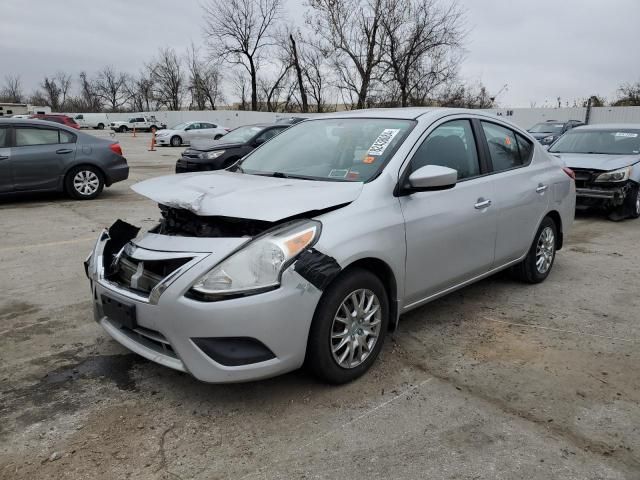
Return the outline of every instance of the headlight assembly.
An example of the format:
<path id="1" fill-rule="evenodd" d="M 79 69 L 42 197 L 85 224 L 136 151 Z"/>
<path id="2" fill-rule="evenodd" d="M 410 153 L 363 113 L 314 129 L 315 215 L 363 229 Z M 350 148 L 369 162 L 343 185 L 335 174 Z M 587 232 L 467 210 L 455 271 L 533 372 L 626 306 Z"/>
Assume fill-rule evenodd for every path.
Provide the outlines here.
<path id="1" fill-rule="evenodd" d="M 199 279 L 192 287 L 190 292 L 200 299 L 211 301 L 222 299 L 228 296 L 246 295 L 259 293 L 276 288 L 280 285 L 281 274 L 302 251 L 315 243 L 319 237 L 322 225 L 316 221 L 306 220 L 283 226 L 256 238 L 228 257 Z"/>
<path id="2" fill-rule="evenodd" d="M 631 167 L 626 167 L 624 168 L 599 174 L 595 181 L 596 182 L 620 182 L 628 180 L 631 172 Z"/>
<path id="3" fill-rule="evenodd" d="M 542 143 L 547 144 L 552 143 L 554 140 L 554 136 L 547 136 L 542 139 Z"/>
<path id="4" fill-rule="evenodd" d="M 219 151 L 206 152 L 200 155 L 201 158 L 206 159 L 214 159 L 219 157 L 223 155 L 225 152 L 224 150 L 217 150 Z"/>

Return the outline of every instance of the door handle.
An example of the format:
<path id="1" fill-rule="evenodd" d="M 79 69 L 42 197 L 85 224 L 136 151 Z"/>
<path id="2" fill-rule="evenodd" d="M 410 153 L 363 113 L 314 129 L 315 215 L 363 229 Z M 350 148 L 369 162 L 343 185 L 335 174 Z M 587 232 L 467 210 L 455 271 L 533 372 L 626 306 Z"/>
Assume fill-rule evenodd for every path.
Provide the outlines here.
<path id="1" fill-rule="evenodd" d="M 475 209 L 482 210 L 480 209 L 484 209 L 490 207 L 492 203 L 491 200 L 488 200 L 478 199 L 478 202 L 474 205 Z"/>
<path id="2" fill-rule="evenodd" d="M 74 151 L 70 149 L 60 149 L 56 151 L 56 154 L 66 154 L 71 153 Z"/>
<path id="3" fill-rule="evenodd" d="M 548 189 L 548 185 L 541 184 L 540 183 L 536 189 L 537 194 L 538 193 L 542 193 L 546 191 Z"/>

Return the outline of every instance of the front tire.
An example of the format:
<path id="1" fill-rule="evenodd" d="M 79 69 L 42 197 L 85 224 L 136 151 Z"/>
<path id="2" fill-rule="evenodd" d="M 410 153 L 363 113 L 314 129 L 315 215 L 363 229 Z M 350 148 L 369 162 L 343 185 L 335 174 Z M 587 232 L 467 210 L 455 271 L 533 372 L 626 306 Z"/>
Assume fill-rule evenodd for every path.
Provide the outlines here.
<path id="1" fill-rule="evenodd" d="M 635 219 L 640 217 L 640 187 L 638 184 L 634 184 L 628 191 L 624 201 L 624 208 L 629 218 Z"/>
<path id="2" fill-rule="evenodd" d="M 179 147 L 182 145 L 182 141 L 181 137 L 176 135 L 171 138 L 170 141 L 171 146 L 175 147 Z"/>
<path id="3" fill-rule="evenodd" d="M 119 132 L 122 133 L 126 133 L 128 131 L 128 127 L 124 126 L 122 126 L 119 128 Z"/>
<path id="4" fill-rule="evenodd" d="M 65 179 L 65 188 L 67 193 L 72 197 L 79 200 L 90 200 L 96 198 L 102 191 L 104 187 L 104 177 L 101 171 L 95 167 L 88 165 L 75 167 L 69 171 Z"/>
<path id="5" fill-rule="evenodd" d="M 344 273 L 330 285 L 323 295 L 316 309 L 310 330 L 305 363 L 312 373 L 324 381 L 334 384 L 343 384 L 354 380 L 364 374 L 375 361 L 382 347 L 389 323 L 389 303 L 386 291 L 380 279 L 372 273 L 363 269 L 354 269 Z"/>
<path id="6" fill-rule="evenodd" d="M 542 222 L 536 234 L 533 242 L 527 255 L 523 261 L 512 268 L 512 271 L 517 278 L 524 282 L 533 284 L 542 282 L 546 279 L 552 269 L 555 258 L 557 241 L 557 227 L 554 221 L 549 217 L 545 217 Z"/>

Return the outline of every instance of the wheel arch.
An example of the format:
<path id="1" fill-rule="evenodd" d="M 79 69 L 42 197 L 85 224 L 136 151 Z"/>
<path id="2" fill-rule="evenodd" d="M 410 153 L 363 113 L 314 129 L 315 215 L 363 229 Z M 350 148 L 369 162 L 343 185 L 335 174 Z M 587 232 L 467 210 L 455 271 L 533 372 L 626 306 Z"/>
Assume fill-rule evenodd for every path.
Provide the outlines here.
<path id="1" fill-rule="evenodd" d="M 372 257 L 366 257 L 354 261 L 344 268 L 341 275 L 355 268 L 360 268 L 368 271 L 377 276 L 383 284 L 387 293 L 389 302 L 389 330 L 394 332 L 398 323 L 399 313 L 397 283 L 393 270 L 386 262 L 378 258 Z"/>

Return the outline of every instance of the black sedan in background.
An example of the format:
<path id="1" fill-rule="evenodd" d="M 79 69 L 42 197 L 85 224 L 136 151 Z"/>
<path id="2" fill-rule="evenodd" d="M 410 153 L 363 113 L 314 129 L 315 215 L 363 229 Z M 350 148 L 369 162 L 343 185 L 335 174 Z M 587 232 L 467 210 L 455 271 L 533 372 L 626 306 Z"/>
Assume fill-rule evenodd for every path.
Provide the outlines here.
<path id="1" fill-rule="evenodd" d="M 216 170 L 227 168 L 259 146 L 291 126 L 287 124 L 256 124 L 236 128 L 220 139 L 213 141 L 193 141 L 190 147 L 183 152 L 181 158 L 177 161 L 175 171 L 181 173 Z"/>
<path id="2" fill-rule="evenodd" d="M 27 119 L 0 119 L 0 195 L 8 193 L 47 191 L 61 191 L 78 200 L 88 200 L 97 197 L 105 187 L 128 178 L 129 168 L 120 146 L 116 141 L 99 138 L 61 124 L 48 121 Z"/>

